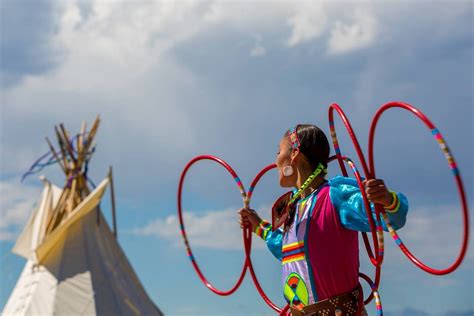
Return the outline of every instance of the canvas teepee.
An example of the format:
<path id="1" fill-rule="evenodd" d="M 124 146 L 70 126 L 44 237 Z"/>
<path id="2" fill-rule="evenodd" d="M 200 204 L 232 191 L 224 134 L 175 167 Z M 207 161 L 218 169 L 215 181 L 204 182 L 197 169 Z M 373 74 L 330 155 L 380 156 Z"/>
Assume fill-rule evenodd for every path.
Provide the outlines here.
<path id="1" fill-rule="evenodd" d="M 108 176 L 92 191 L 88 188 L 87 165 L 93 152 L 94 145 L 93 141 L 99 124 L 97 117 L 90 131 L 86 133 L 86 124 L 82 125 L 81 133 L 72 139 L 62 124 L 56 130 L 60 150 L 56 152 L 48 138 L 47 140 L 55 160 L 60 165 L 66 176 L 66 182 L 62 190 L 42 177 L 44 188 L 37 205 L 12 251 L 17 254 L 26 258 L 27 262 L 13 291 L 2 313 L 3 316 L 37 315 L 162 315 L 145 291 L 116 238 L 112 174 L 110 169 Z M 109 185 L 112 193 L 113 223 L 114 229 L 112 233 L 100 210 L 100 201 Z"/>

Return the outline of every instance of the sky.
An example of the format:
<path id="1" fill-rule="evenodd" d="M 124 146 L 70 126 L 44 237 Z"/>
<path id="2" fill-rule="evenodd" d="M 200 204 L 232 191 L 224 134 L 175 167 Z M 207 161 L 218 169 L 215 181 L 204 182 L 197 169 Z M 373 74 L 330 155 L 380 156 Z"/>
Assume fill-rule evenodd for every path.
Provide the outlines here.
<path id="1" fill-rule="evenodd" d="M 215 296 L 201 284 L 185 253 L 177 222 L 176 193 L 181 171 L 189 160 L 204 153 L 219 156 L 233 167 L 247 186 L 258 171 L 275 160 L 279 140 L 287 129 L 299 123 L 317 124 L 329 135 L 327 113 L 329 104 L 340 104 L 352 124 L 365 153 L 371 120 L 379 107 L 389 101 L 404 101 L 423 111 L 443 134 L 460 168 L 469 205 L 473 205 L 473 24 L 473 1 L 317 1 L 196 1 L 0 0 L 0 42 L 0 309 L 4 306 L 26 261 L 9 252 L 42 191 L 38 173 L 20 183 L 21 176 L 48 148 L 44 137 L 54 138 L 54 126 L 62 122 L 69 130 L 78 132 L 83 121 L 90 125 L 98 114 L 101 118 L 96 150 L 88 174 L 97 183 L 106 176 L 110 164 L 114 169 L 119 241 L 152 300 L 166 315 L 274 315 L 259 296 L 248 274 L 237 293 L 228 297 Z M 411 250 L 430 265 L 441 269 L 451 264 L 458 254 L 463 230 L 458 192 L 445 159 L 429 130 L 409 112 L 393 108 L 382 115 L 375 139 L 375 162 L 377 174 L 392 189 L 405 193 L 411 203 L 407 223 L 399 233 Z M 193 252 L 205 275 L 219 288 L 228 289 L 234 284 L 244 261 L 242 238 L 236 211 L 243 205 L 233 180 L 217 165 L 206 161 L 191 168 L 184 186 L 185 222 Z M 380 292 L 385 315 L 473 315 L 474 271 L 472 245 L 459 269 L 447 276 L 432 276 L 416 268 L 399 250 L 386 233 L 386 255 Z M 281 265 L 267 250 L 262 240 L 254 240 L 252 254 L 255 270 L 265 291 L 278 306 L 284 306 L 280 282 Z M 278 187 L 276 172 L 270 172 L 257 187 L 252 205 L 266 219 L 273 201 L 284 191 Z M 339 118 L 335 120 L 342 152 L 361 165 Z M 65 181 L 58 166 L 51 166 L 40 173 L 59 185 Z M 361 271 L 373 276 L 373 270 L 361 245 Z M 101 208 L 110 222 L 110 201 L 104 200 Z M 330 165 L 329 177 L 341 174 L 336 165 Z"/>

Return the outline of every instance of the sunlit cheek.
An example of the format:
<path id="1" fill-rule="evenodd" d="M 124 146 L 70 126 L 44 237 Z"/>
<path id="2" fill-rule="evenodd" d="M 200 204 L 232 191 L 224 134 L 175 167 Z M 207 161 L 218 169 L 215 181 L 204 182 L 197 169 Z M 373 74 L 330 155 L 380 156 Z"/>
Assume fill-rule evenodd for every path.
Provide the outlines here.
<path id="1" fill-rule="evenodd" d="M 279 154 L 276 159 L 276 164 L 279 169 L 281 165 L 281 157 Z"/>

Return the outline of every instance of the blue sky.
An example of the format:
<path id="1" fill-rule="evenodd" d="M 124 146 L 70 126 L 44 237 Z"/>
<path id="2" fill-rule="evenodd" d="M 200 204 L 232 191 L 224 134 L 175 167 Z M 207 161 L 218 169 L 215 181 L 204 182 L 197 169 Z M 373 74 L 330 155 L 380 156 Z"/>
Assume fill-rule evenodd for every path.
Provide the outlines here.
<path id="1" fill-rule="evenodd" d="M 397 99 L 417 106 L 439 127 L 460 166 L 470 205 L 473 201 L 473 5 L 471 1 L 285 2 L 261 2 L 59 1 L 24 1 L 2 0 L 0 30 L 1 56 L 0 125 L 0 308 L 4 305 L 25 262 L 9 252 L 40 193 L 40 182 L 35 175 L 20 183 L 21 174 L 48 148 L 43 138 L 53 136 L 53 125 L 63 122 L 71 131 L 78 131 L 83 120 L 90 122 L 100 113 L 102 122 L 97 139 L 98 146 L 88 174 L 98 183 L 105 176 L 109 165 L 114 166 L 118 211 L 119 241 L 152 299 L 168 315 L 202 314 L 213 315 L 271 315 L 248 277 L 234 296 L 217 297 L 201 285 L 184 251 L 176 220 L 176 191 L 181 169 L 194 155 L 214 154 L 231 163 L 246 184 L 265 165 L 273 162 L 280 137 L 286 129 L 298 123 L 314 123 L 328 132 L 327 107 L 336 101 L 345 110 L 365 151 L 371 119 L 380 104 Z M 461 213 L 455 186 L 444 158 L 426 127 L 404 111 L 390 110 L 382 119 L 375 142 L 377 174 L 392 188 L 408 195 L 411 207 L 407 225 L 399 232 L 408 246 L 423 259 L 439 269 L 451 263 L 458 252 L 461 236 Z M 220 287 L 229 288 L 236 279 L 244 258 L 236 212 L 242 203 L 230 177 L 215 165 L 204 163 L 191 170 L 184 193 L 187 225 L 193 250 L 206 275 Z M 386 236 L 387 252 L 381 288 L 382 302 L 388 315 L 472 315 L 474 278 L 472 246 L 462 266 L 453 274 L 441 277 L 430 276 L 412 265 Z M 255 241 L 252 257 L 263 287 L 278 305 L 283 305 L 280 282 L 280 266 L 260 241 Z M 267 218 L 272 201 L 283 191 L 277 185 L 275 173 L 270 173 L 256 190 L 253 206 Z M 337 123 L 342 151 L 355 159 L 354 152 L 338 119 Z M 64 181 L 57 166 L 43 171 L 46 176 L 60 185 Z M 373 273 L 361 247 L 361 272 Z M 104 214 L 110 219 L 109 201 L 103 201 Z M 336 166 L 331 167 L 330 176 L 338 174 Z"/>

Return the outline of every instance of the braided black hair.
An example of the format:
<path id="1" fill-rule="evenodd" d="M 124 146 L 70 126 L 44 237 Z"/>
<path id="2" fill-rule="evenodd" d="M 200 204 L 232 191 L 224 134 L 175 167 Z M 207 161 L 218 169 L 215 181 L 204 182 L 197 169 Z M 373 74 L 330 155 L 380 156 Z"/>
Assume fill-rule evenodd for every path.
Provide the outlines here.
<path id="1" fill-rule="evenodd" d="M 316 169 L 320 163 L 327 169 L 327 163 L 329 158 L 330 148 L 328 139 L 323 131 L 315 125 L 307 124 L 302 124 L 296 126 L 296 132 L 300 143 L 299 150 L 306 158 L 312 170 Z M 296 209 L 293 204 L 289 209 L 289 213 L 284 224 L 284 231 L 287 232 L 294 219 Z M 287 137 L 289 130 L 285 134 Z"/>

